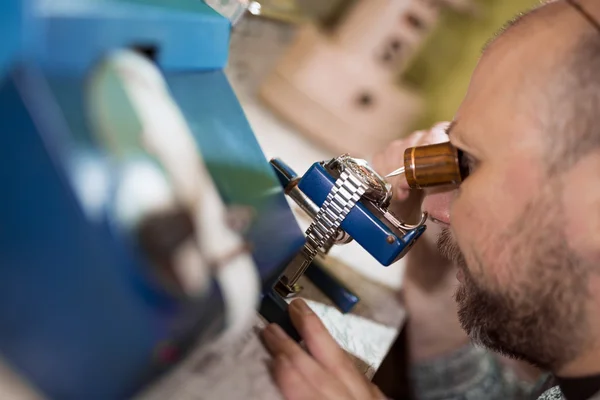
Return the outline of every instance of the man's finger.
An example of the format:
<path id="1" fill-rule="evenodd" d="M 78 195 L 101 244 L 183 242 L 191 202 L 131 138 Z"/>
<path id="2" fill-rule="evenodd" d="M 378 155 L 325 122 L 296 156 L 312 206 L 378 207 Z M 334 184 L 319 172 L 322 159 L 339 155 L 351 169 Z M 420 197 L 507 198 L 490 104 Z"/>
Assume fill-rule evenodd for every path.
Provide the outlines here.
<path id="1" fill-rule="evenodd" d="M 449 122 L 442 122 L 433 126 L 425 137 L 425 144 L 433 144 L 445 142 L 449 141 L 449 136 L 448 138 L 447 130 L 451 123 Z"/>
<path id="2" fill-rule="evenodd" d="M 302 299 L 292 301 L 290 308 L 290 316 L 294 325 L 304 340 L 308 349 L 312 356 L 334 376 L 341 380 L 350 393 L 357 399 L 370 399 L 371 394 L 369 389 L 370 385 L 366 384 L 366 378 L 356 368 L 349 357 L 345 353 L 329 333 L 317 315 L 313 313 L 309 306 Z"/>
<path id="3" fill-rule="evenodd" d="M 271 324 L 263 331 L 263 337 L 267 348 L 274 357 L 284 356 L 304 378 L 305 383 L 309 384 L 322 394 L 320 398 L 338 398 L 347 392 L 341 382 L 333 377 L 314 359 L 309 355 L 276 324 Z M 350 399 L 353 397 L 349 396 L 344 398 Z"/>
<path id="4" fill-rule="evenodd" d="M 304 340 L 309 351 L 317 360 L 327 367 L 332 366 L 337 366 L 341 364 L 345 364 L 352 365 L 350 360 L 336 342 L 318 317 L 302 299 L 298 299 L 291 302 L 289 309 L 291 318 L 294 325 L 298 330 Z"/>
<path id="5" fill-rule="evenodd" d="M 394 199 L 397 201 L 402 201 L 406 200 L 409 196 L 411 192 L 410 193 L 410 188 L 406 179 L 405 175 L 401 175 L 397 177 L 392 182 L 392 186 L 394 189 Z"/>
<path id="6" fill-rule="evenodd" d="M 308 384 L 305 379 L 288 359 L 285 355 L 279 355 L 275 360 L 271 368 L 272 375 L 283 396 L 287 400 L 310 400 L 322 398 L 318 392 L 314 389 L 312 385 Z"/>

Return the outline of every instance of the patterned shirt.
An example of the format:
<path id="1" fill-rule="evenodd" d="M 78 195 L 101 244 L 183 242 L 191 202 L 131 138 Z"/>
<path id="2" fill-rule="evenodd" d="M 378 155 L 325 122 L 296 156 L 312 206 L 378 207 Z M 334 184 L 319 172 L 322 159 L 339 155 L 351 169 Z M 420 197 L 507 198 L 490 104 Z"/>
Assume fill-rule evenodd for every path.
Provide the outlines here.
<path id="1" fill-rule="evenodd" d="M 519 379 L 510 369 L 506 367 L 492 354 L 485 350 L 472 345 L 468 345 L 446 356 L 430 361 L 418 363 L 411 367 L 411 378 L 417 400 L 567 400 L 561 391 L 559 385 L 547 385 L 554 380 L 550 375 L 546 375 L 535 384 L 531 384 Z M 598 393 L 588 400 L 600 400 L 600 393 Z"/>

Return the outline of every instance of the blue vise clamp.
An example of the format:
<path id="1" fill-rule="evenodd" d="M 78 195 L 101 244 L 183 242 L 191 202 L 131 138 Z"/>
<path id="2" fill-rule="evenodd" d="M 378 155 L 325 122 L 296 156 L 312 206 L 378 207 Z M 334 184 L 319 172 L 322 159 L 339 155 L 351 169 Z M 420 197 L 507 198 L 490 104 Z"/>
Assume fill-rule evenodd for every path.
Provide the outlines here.
<path id="1" fill-rule="evenodd" d="M 310 232 L 312 227 L 315 237 L 320 237 L 323 232 L 337 218 L 337 227 L 334 235 L 318 250 L 318 254 L 326 255 L 334 244 L 343 245 L 354 240 L 378 261 L 381 265 L 388 266 L 404 257 L 426 229 L 427 214 L 423 213 L 419 222 L 415 225 L 409 225 L 401 221 L 388 210 L 392 194 L 390 185 L 363 161 L 345 155 L 331 160 L 314 163 L 301 178 L 293 170 L 280 159 L 272 159 L 270 162 L 277 175 L 285 193 L 297 203 L 299 207 L 313 219 L 313 223 L 307 231 L 307 244 L 311 241 Z M 292 296 L 300 290 L 297 284 L 298 277 L 303 273 L 336 304 L 342 312 L 349 312 L 359 299 L 327 272 L 320 264 L 316 256 L 307 253 L 306 246 L 288 266 L 274 288 L 283 297 Z M 342 210 L 341 204 L 331 200 L 334 192 L 339 192 L 342 173 L 351 167 L 357 172 L 356 176 L 362 180 L 366 189 L 353 205 L 346 206 L 349 210 Z M 333 203 L 322 227 L 315 227 L 315 223 L 326 202 Z M 352 194 L 350 188 L 345 195 Z"/>

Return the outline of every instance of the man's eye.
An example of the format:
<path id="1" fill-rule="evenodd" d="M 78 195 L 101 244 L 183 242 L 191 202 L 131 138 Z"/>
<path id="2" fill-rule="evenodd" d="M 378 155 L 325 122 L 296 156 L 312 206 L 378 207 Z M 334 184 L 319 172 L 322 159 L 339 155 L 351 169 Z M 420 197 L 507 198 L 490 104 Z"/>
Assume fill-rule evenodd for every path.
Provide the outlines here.
<path id="1" fill-rule="evenodd" d="M 462 177 L 465 179 L 474 172 L 478 165 L 479 161 L 471 155 L 460 150 L 458 151 L 459 157 L 459 166 Z"/>

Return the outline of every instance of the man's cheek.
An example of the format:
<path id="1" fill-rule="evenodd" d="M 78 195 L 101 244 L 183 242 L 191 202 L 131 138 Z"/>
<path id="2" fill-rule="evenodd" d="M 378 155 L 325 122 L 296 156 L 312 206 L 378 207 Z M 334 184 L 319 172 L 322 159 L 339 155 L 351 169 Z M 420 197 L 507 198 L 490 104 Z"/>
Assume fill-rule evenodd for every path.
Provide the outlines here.
<path id="1" fill-rule="evenodd" d="M 539 165 L 534 160 L 526 159 L 519 159 L 512 162 L 507 162 L 506 165 L 495 166 L 488 175 L 489 178 L 486 183 L 485 191 L 488 204 L 492 205 L 494 220 L 501 225 L 508 225 L 522 216 L 522 212 L 533 199 L 537 198 L 542 189 L 545 180 Z"/>
<path id="2" fill-rule="evenodd" d="M 481 199 L 477 206 L 468 203 L 455 205 L 452 210 L 453 214 L 452 230 L 456 241 L 464 257 L 471 274 L 477 281 L 486 282 L 486 286 L 494 287 L 503 286 L 510 284 L 512 271 L 509 269 L 511 256 L 511 244 L 501 240 L 502 236 L 500 232 L 507 228 L 500 223 L 486 218 L 492 215 L 485 212 L 485 205 L 490 204 Z"/>
<path id="3" fill-rule="evenodd" d="M 489 218 L 491 215 L 487 210 L 489 207 L 487 199 L 483 197 L 478 197 L 467 191 L 461 191 L 460 194 L 452 204 L 450 208 L 450 222 L 455 235 L 459 241 L 484 236 L 488 236 L 489 233 L 487 227 L 490 226 Z"/>
<path id="4" fill-rule="evenodd" d="M 474 275 L 480 275 L 484 273 L 484 267 L 494 263 L 489 258 L 499 251 L 497 231 L 499 227 L 499 223 L 493 219 L 494 215 L 488 211 L 492 206 L 489 199 L 483 196 L 477 197 L 468 191 L 463 191 L 458 199 L 453 204 L 451 208 L 451 226 L 456 242 L 464 256 L 468 266 Z"/>
<path id="5" fill-rule="evenodd" d="M 472 247 L 473 239 L 480 233 L 476 233 L 476 225 L 472 216 L 473 211 L 468 202 L 461 200 L 454 202 L 451 208 L 451 230 L 453 238 L 460 250 L 468 261 L 467 256 L 469 252 L 469 248 Z"/>

